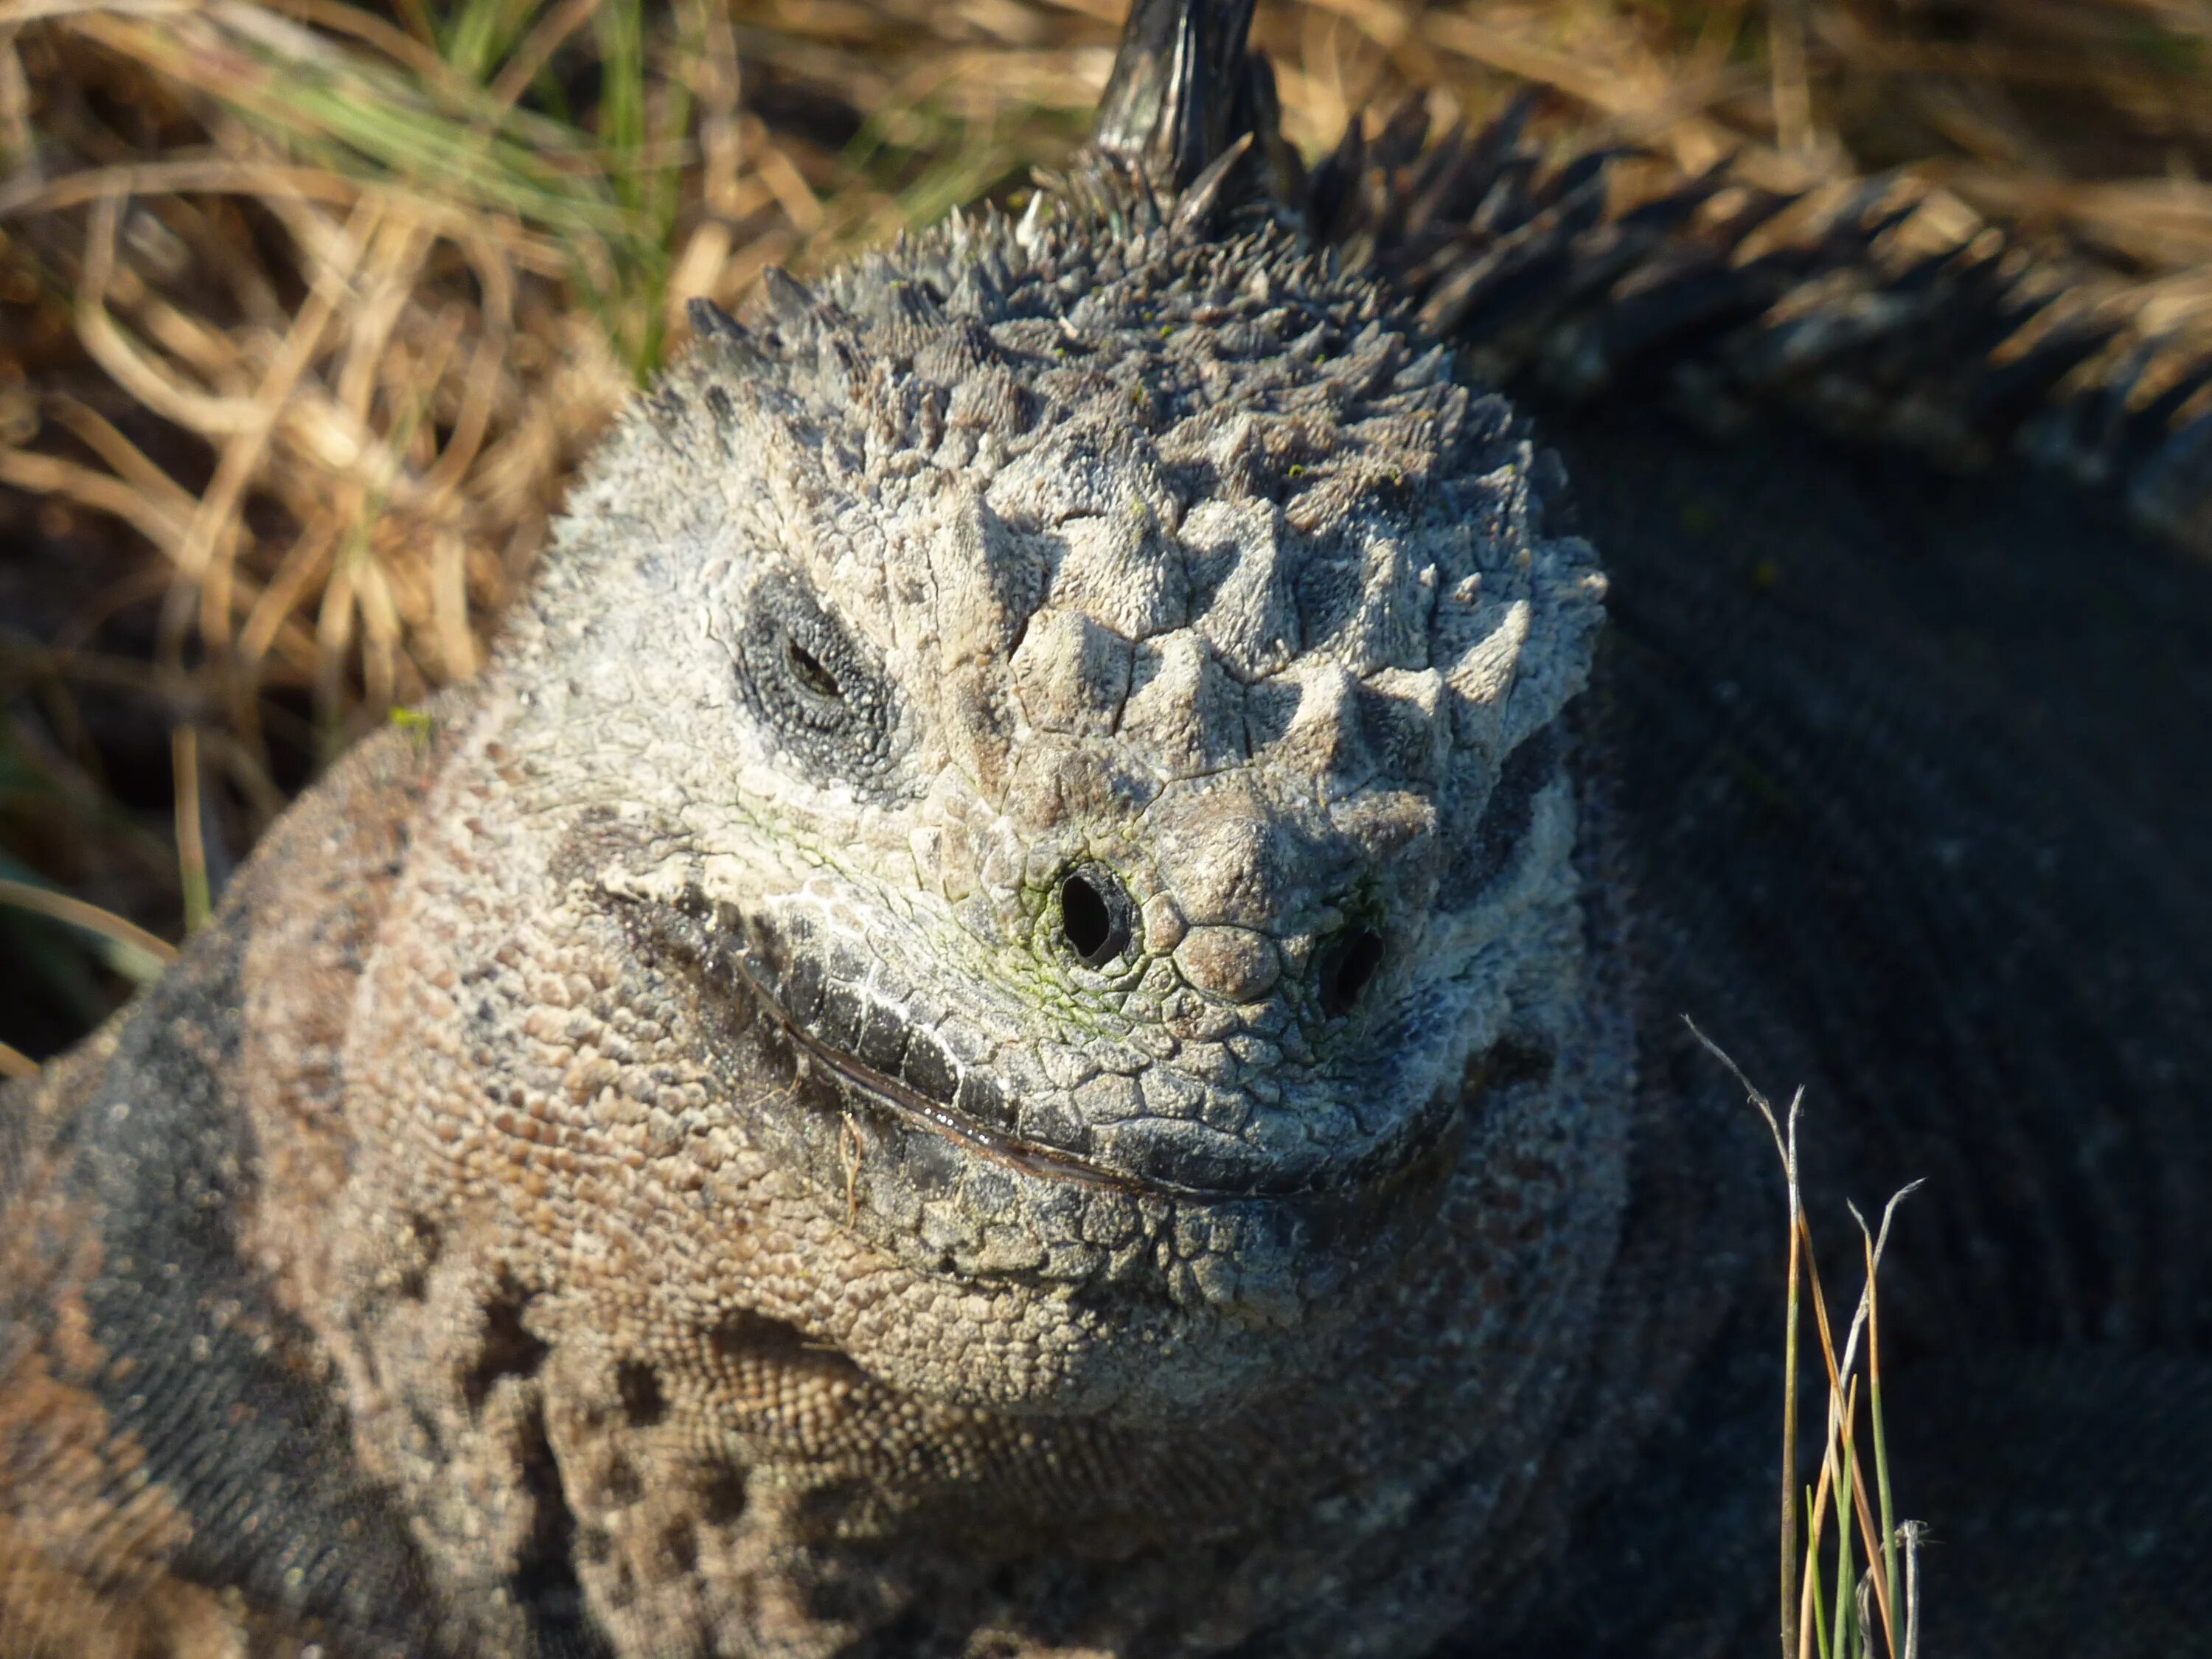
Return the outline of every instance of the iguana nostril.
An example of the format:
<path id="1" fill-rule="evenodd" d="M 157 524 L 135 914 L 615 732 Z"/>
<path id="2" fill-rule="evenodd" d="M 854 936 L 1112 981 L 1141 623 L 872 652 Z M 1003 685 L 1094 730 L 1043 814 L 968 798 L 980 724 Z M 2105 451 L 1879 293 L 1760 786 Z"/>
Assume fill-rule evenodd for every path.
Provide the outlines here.
<path id="1" fill-rule="evenodd" d="M 1089 868 L 1069 874 L 1062 882 L 1060 893 L 1061 933 L 1069 950 L 1086 967 L 1100 967 L 1121 955 L 1131 943 L 1133 906 L 1119 883 L 1101 869 Z"/>
<path id="2" fill-rule="evenodd" d="M 1323 1015 L 1334 1019 L 1351 1012 L 1381 964 L 1384 946 L 1381 936 L 1371 928 L 1363 927 L 1352 929 L 1339 936 L 1325 951 L 1320 965 L 1319 997 Z"/>

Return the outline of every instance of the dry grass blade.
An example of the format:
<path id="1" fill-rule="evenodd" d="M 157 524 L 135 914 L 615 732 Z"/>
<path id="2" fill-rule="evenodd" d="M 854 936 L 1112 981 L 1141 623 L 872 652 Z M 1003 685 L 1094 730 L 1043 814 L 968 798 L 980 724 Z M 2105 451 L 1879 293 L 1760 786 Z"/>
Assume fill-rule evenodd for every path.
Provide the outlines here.
<path id="1" fill-rule="evenodd" d="M 176 834 L 187 933 L 197 931 L 209 918 L 211 904 L 202 818 L 201 783 L 197 731 L 190 725 L 179 725 L 172 733 L 172 753 L 176 781 L 175 802 Z"/>
<path id="2" fill-rule="evenodd" d="M 1920 1617 L 1918 1553 L 1926 1528 L 1917 1522 L 1905 1521 L 1896 1528 L 1895 1535 L 1905 1553 L 1905 1636 L 1900 1659 L 1917 1659 Z"/>
<path id="3" fill-rule="evenodd" d="M 1806 28 L 1802 0 L 1771 0 L 1770 29 L 1773 115 L 1777 145 L 1785 152 L 1800 152 L 1810 147 L 1814 132 L 1811 92 L 1808 71 Z"/>
<path id="4" fill-rule="evenodd" d="M 1869 1389 L 1880 1507 L 1880 1546 L 1883 1571 L 1876 1582 L 1886 1638 L 1892 1656 L 1911 1650 L 1917 1644 L 1917 1609 L 1908 1596 L 1904 1646 L 1900 1648 L 1895 1600 L 1900 1587 L 1897 1557 L 1899 1529 L 1895 1518 L 1887 1455 L 1880 1355 L 1879 1270 L 1898 1207 L 1921 1183 L 1914 1182 L 1892 1196 L 1884 1208 L 1878 1233 L 1870 1233 L 1863 1215 L 1853 1206 L 1852 1213 L 1862 1234 L 1865 1269 Z"/>
<path id="5" fill-rule="evenodd" d="M 1732 1058 L 1686 1015 L 1683 1021 L 1698 1042 L 1730 1073 L 1768 1126 L 1784 1170 L 1788 1206 L 1788 1232 L 1781 1469 L 1778 1536 L 1780 1551 L 1779 1634 L 1783 1659 L 1798 1659 L 1803 1621 L 1812 1615 L 1797 1593 L 1797 1380 L 1799 1370 L 1800 1286 L 1803 1281 L 1806 1239 L 1798 1173 L 1797 1136 L 1802 1098 L 1802 1091 L 1791 1098 L 1784 1124 L 1778 1119 L 1770 1100 L 1753 1085 Z M 1808 1548 L 1817 1551 L 1817 1522 Z"/>
<path id="6" fill-rule="evenodd" d="M 1825 1607 L 1818 1565 L 1830 1496 L 1836 1474 L 1833 1441 L 1825 1449 L 1817 1486 L 1806 1491 L 1807 1526 L 1801 1589 L 1794 1600 L 1796 1635 L 1789 1659 L 1808 1659 L 1816 1644 L 1824 1659 L 1828 1659 L 1829 1649 Z M 1799 1565 L 1793 1559 L 1793 1576 L 1799 1571 Z"/>
<path id="7" fill-rule="evenodd" d="M 127 920 L 76 898 L 20 881 L 0 878 L 0 904 L 33 912 L 99 935 L 136 951 L 157 966 L 166 966 L 175 959 L 177 948 Z"/>

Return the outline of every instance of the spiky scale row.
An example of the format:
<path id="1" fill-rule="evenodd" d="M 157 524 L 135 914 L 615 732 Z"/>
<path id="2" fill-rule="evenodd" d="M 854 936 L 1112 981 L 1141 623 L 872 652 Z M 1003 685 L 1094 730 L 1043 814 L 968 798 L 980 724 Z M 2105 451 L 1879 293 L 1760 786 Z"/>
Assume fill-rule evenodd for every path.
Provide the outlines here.
<path id="1" fill-rule="evenodd" d="M 2212 352 L 2202 337 L 2160 327 L 2144 300 L 1985 221 L 1950 194 L 1905 175 L 1885 175 L 1789 195 L 1741 182 L 1725 165 L 1695 176 L 1632 181 L 1617 150 L 1590 151 L 1554 164 L 1525 140 L 1525 101 L 1478 131 L 1458 127 L 1427 146 L 1425 115 L 1410 105 L 1370 144 L 1355 125 L 1315 173 L 1304 208 L 1315 236 L 1341 248 L 1347 264 L 1382 271 L 1410 296 L 1425 328 L 1466 342 L 1482 372 L 1501 381 L 1528 374 L 1571 398 L 1629 397 L 1662 387 L 1680 412 L 1709 427 L 1739 425 L 1754 408 L 1783 408 L 1846 437 L 1898 444 L 1946 465 L 1973 466 L 2011 452 L 2115 495 L 2144 528 L 2187 545 L 2212 550 Z"/>
<path id="2" fill-rule="evenodd" d="M 1584 556 L 1545 540 L 1526 475 L 1531 457 L 1501 402 L 1472 398 L 1386 293 L 1248 207 L 1221 240 L 1191 240 L 1173 207 L 1116 237 L 1097 217 L 1064 204 L 1015 226 L 994 213 L 953 222 L 838 275 L 817 295 L 780 273 L 769 278 L 757 334 L 714 314 L 702 319 L 700 352 L 669 386 L 682 399 L 765 398 L 867 477 L 872 513 L 895 522 L 907 497 L 947 485 L 979 491 L 975 583 L 1003 593 L 971 605 L 931 590 L 932 629 L 958 615 L 998 617 L 967 654 L 985 659 L 1021 640 L 1015 684 L 1034 724 L 1089 732 L 1110 717 L 1158 776 L 1191 776 L 1237 763 L 1297 732 L 1279 765 L 1320 763 L 1388 779 L 1376 757 L 1403 757 L 1412 780 L 1432 784 L 1455 738 L 1478 735 L 1483 777 L 1558 705 L 1486 724 L 1472 710 L 1500 701 L 1511 679 L 1487 668 L 1499 627 L 1527 630 L 1516 607 L 1534 600 L 1541 636 L 1578 605 L 1589 613 L 1561 642 L 1579 660 L 1599 593 Z M 887 648 L 926 624 L 899 621 L 895 595 L 867 623 Z M 1553 549 L 1535 580 L 1509 554 L 1525 545 Z M 1437 720 L 1435 742 L 1388 735 Z M 1217 191 L 1226 169 L 1195 182 L 1186 197 Z M 1358 684 L 1349 691 L 1317 672 L 1325 661 Z"/>

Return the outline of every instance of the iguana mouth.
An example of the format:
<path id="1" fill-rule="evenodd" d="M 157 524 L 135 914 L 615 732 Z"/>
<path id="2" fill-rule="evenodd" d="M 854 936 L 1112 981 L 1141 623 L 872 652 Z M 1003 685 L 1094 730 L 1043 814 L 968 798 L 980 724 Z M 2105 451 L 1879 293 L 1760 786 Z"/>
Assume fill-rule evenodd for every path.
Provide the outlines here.
<path id="1" fill-rule="evenodd" d="M 955 1141 L 973 1152 L 1023 1173 L 1078 1184 L 1127 1192 L 1147 1191 L 1177 1197 L 1216 1198 L 1243 1194 L 1170 1182 L 1115 1170 L 1073 1152 L 985 1127 L 945 1103 L 935 1101 L 806 1030 L 794 1019 L 742 954 L 732 963 L 763 1008 L 801 1054 L 823 1064 L 841 1083 L 868 1097 L 871 1102 L 907 1122 Z"/>
<path id="2" fill-rule="evenodd" d="M 822 1065 L 841 1085 L 903 1121 L 957 1143 L 969 1152 L 1023 1174 L 1092 1188 L 1205 1202 L 1318 1198 L 1387 1182 L 1438 1149 L 1489 1069 L 1489 1050 L 1471 1060 L 1466 1075 L 1469 1086 L 1437 1093 L 1425 1110 L 1398 1133 L 1352 1163 L 1257 1173 L 1250 1182 L 1236 1184 L 1184 1182 L 1153 1173 L 1117 1168 L 1065 1148 L 988 1127 L 946 1104 L 937 1103 L 809 1031 L 795 1021 L 741 961 L 733 964 L 799 1054 Z"/>
<path id="3" fill-rule="evenodd" d="M 1443 1154 L 1466 1111 L 1499 1071 L 1500 1044 L 1471 1056 L 1460 1073 L 1395 1128 L 1352 1158 L 1313 1159 L 1253 1170 L 1247 1178 L 1193 1181 L 1169 1172 L 1128 1168 L 988 1121 L 981 1112 L 1010 1118 L 1012 1113 L 997 1081 L 948 1057 L 932 1033 L 876 1006 L 865 1014 L 830 1009 L 832 994 L 809 955 L 791 952 L 780 968 L 763 948 L 757 931 L 722 905 L 647 902 L 654 936 L 678 949 L 719 997 L 742 996 L 788 1051 L 792 1067 L 801 1078 L 812 1069 L 849 1100 L 1021 1175 L 1096 1189 L 1206 1203 L 1329 1198 L 1389 1186 Z"/>

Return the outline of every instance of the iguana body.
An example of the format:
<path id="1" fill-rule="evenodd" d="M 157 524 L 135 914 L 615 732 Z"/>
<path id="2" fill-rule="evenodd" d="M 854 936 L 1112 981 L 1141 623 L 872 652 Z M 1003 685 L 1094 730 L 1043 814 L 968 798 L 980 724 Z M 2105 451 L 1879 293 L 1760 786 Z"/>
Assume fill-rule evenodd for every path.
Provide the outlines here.
<path id="1" fill-rule="evenodd" d="M 367 744 L 287 817 L 173 975 L 10 1104 L 0 1652 L 909 1653 L 1747 1652 L 1770 1633 L 1778 1208 L 1755 1121 L 1675 1022 L 1693 1012 L 1763 1077 L 1807 1085 L 1849 1191 L 1934 1176 L 1893 1294 L 1905 1509 L 1959 1528 L 1944 1650 L 2176 1650 L 2204 1589 L 2206 1427 L 2207 1268 L 2205 833 L 2190 792 L 2212 697 L 2186 650 L 2212 630 L 2212 580 L 2137 543 L 2092 501 L 2012 472 L 1954 487 L 1785 431 L 1727 453 L 1667 420 L 1617 350 L 1603 409 L 1552 411 L 1571 491 L 1510 409 L 1423 333 L 1486 291 L 1376 190 L 1352 208 L 1290 178 L 1239 15 L 1140 8 L 1087 161 L 1021 226 L 960 224 L 706 337 L 602 453 L 497 664 L 413 733 Z M 2108 447 L 2142 514 L 2194 523 L 2172 455 Z M 1279 219 L 1292 194 L 1389 273 L 1333 266 Z M 2156 1421 L 2140 1456 L 2083 1425 Z"/>

